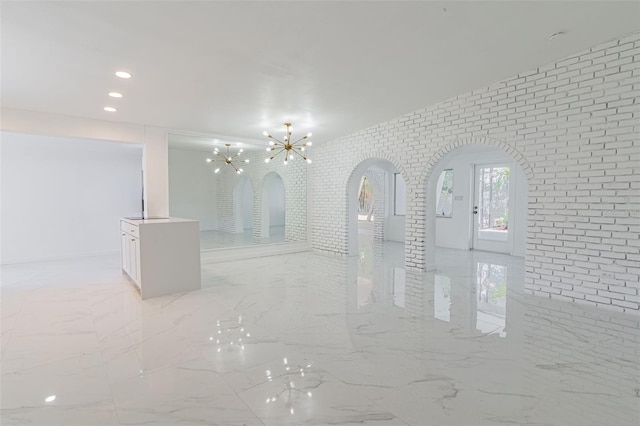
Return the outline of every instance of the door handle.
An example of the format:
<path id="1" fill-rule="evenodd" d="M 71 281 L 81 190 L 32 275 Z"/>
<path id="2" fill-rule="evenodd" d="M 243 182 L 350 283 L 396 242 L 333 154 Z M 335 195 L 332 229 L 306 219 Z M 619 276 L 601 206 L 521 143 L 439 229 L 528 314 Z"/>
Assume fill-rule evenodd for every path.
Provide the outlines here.
<path id="1" fill-rule="evenodd" d="M 474 206 L 473 211 L 474 216 L 476 214 L 478 214 L 478 207 L 476 206 Z"/>

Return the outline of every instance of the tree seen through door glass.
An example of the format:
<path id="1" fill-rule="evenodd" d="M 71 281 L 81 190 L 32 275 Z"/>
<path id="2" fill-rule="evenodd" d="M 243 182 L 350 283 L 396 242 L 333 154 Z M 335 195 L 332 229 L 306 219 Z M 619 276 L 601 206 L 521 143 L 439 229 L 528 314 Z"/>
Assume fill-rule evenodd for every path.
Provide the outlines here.
<path id="1" fill-rule="evenodd" d="M 437 198 L 436 203 L 436 215 L 439 217 L 452 217 L 453 197 L 453 169 L 449 169 L 441 172 L 437 184 L 437 190 L 436 194 Z"/>

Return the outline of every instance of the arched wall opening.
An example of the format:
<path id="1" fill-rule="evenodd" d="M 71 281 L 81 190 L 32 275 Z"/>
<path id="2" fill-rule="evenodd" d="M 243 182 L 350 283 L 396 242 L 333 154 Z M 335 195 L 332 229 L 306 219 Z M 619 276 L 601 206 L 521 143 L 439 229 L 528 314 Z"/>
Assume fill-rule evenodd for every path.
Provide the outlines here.
<path id="1" fill-rule="evenodd" d="M 530 168 L 518 153 L 505 149 L 498 141 L 483 141 L 484 143 L 462 143 L 444 148 L 435 157 L 425 184 L 426 197 L 425 250 L 426 269 L 430 269 L 435 251 L 438 247 L 498 252 L 523 257 L 526 251 L 528 201 L 528 182 L 531 172 Z"/>
<path id="2" fill-rule="evenodd" d="M 373 214 L 374 218 L 373 231 L 373 238 L 377 240 L 386 240 L 404 242 L 405 223 L 406 211 L 406 180 L 399 170 L 391 161 L 380 158 L 371 158 L 363 161 L 356 166 L 350 175 L 346 185 L 347 205 L 347 252 L 350 257 L 358 254 L 358 222 L 361 198 L 361 183 L 364 176 L 370 182 L 373 193 Z M 403 189 L 402 194 L 397 194 L 397 186 L 395 182 Z M 400 195 L 403 199 L 397 200 L 396 195 Z"/>
<path id="3" fill-rule="evenodd" d="M 236 222 L 236 232 L 241 233 L 253 229 L 253 201 L 254 193 L 252 184 L 250 180 L 247 176 L 240 176 L 236 181 L 234 185 L 233 195 L 234 211 L 234 215 Z"/>
<path id="4" fill-rule="evenodd" d="M 262 191 L 261 222 L 260 233 L 260 238 L 267 238 L 276 235 L 284 235 L 285 219 L 285 214 L 286 200 L 284 183 L 280 175 L 274 172 L 270 172 L 263 178 Z"/>

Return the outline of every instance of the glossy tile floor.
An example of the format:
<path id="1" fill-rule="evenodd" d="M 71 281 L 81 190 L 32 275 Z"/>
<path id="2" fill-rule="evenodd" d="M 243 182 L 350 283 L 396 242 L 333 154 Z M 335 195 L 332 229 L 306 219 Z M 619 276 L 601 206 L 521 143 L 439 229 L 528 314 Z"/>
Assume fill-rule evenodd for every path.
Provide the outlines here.
<path id="1" fill-rule="evenodd" d="M 1 425 L 377 425 L 637 425 L 640 419 L 639 318 L 525 295 L 522 290 L 523 259 L 484 253 L 440 250 L 438 272 L 419 274 L 402 269 L 402 244 L 375 245 L 362 242 L 360 258 L 339 259 L 306 253 L 203 266 L 204 290 L 142 301 L 121 273 L 117 257 L 88 258 L 75 261 L 15 265 L 2 268 L 2 320 Z"/>
<path id="2" fill-rule="evenodd" d="M 280 243 L 284 242 L 284 235 L 285 231 L 284 226 L 275 226 L 270 228 L 270 238 L 254 239 L 251 228 L 242 233 L 228 233 L 220 231 L 200 231 L 200 244 L 201 250 L 205 250 L 218 249 L 232 247 L 240 247 L 258 244 L 267 244 Z"/>

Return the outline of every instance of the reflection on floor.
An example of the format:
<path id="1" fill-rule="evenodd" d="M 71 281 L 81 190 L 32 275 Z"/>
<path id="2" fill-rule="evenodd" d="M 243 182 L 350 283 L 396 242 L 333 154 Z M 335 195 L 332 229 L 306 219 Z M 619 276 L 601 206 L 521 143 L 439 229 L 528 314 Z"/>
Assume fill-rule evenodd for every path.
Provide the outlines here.
<path id="1" fill-rule="evenodd" d="M 257 244 L 267 244 L 280 243 L 284 242 L 285 231 L 283 226 L 270 227 L 270 237 L 266 238 L 257 239 L 252 236 L 253 229 L 248 229 L 241 233 L 230 233 L 219 231 L 201 231 L 200 236 L 201 250 L 206 250 L 233 247 L 239 247 Z"/>
<path id="2" fill-rule="evenodd" d="M 2 365 L 1 424 L 70 425 L 287 425 L 314 424 L 445 425 L 637 425 L 640 420 L 639 318 L 523 294 L 523 261 L 519 258 L 478 252 L 439 250 L 437 272 L 417 273 L 402 268 L 403 244 L 369 244 L 360 256 L 344 259 L 304 253 L 203 266 L 203 290 L 142 301 L 121 273 L 116 257 L 7 266 L 2 268 Z"/>

